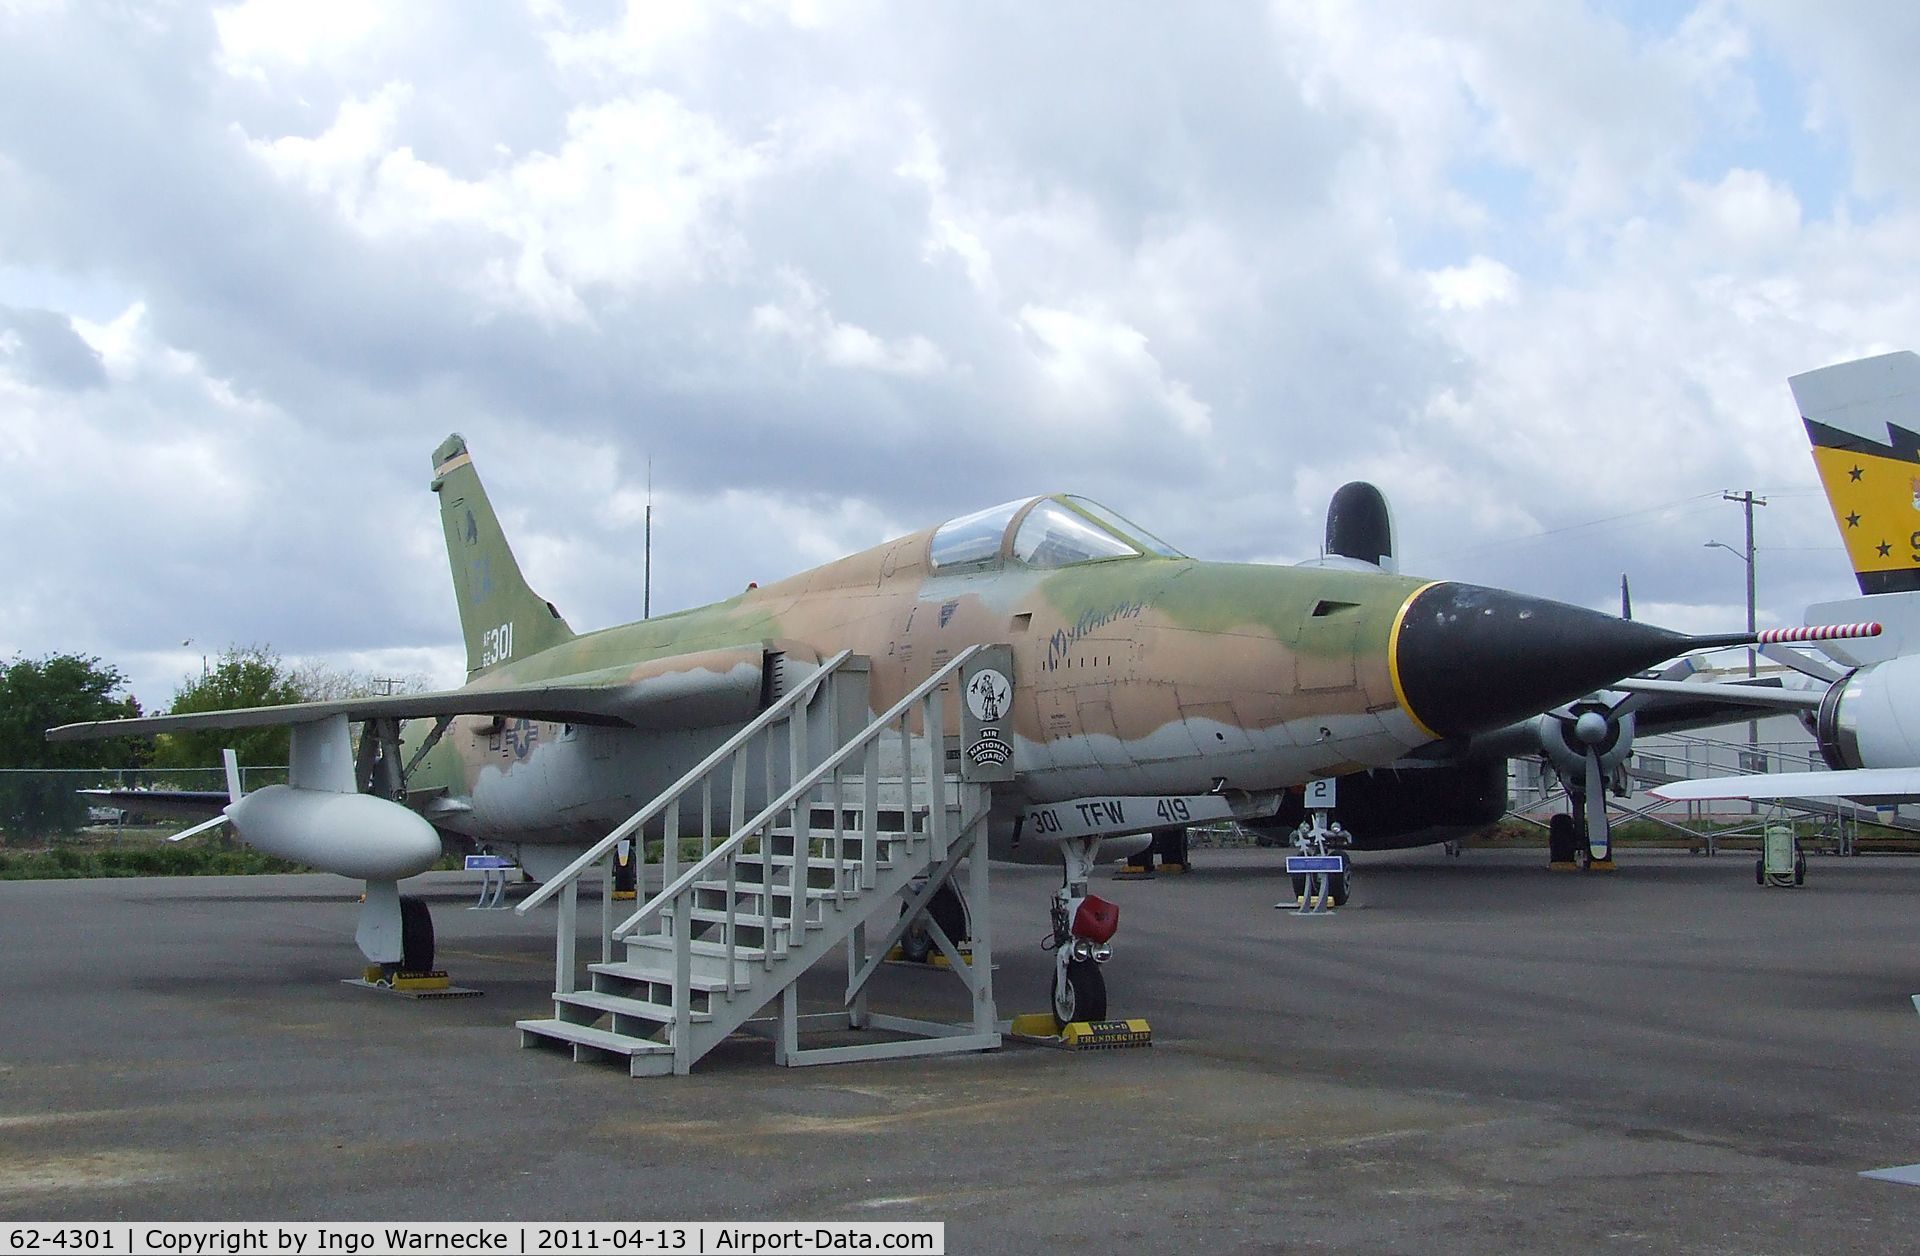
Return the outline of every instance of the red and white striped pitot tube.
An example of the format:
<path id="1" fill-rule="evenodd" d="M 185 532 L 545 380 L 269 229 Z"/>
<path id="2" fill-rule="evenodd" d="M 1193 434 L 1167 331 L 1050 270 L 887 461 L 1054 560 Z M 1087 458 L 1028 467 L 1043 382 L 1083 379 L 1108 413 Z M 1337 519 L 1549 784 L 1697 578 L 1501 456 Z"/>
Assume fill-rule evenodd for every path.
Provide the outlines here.
<path id="1" fill-rule="evenodd" d="M 1876 621 L 1847 624 L 1821 625 L 1765 630 L 1756 633 L 1758 644 L 1788 643 L 1878 636 L 1883 632 L 1882 625 Z"/>

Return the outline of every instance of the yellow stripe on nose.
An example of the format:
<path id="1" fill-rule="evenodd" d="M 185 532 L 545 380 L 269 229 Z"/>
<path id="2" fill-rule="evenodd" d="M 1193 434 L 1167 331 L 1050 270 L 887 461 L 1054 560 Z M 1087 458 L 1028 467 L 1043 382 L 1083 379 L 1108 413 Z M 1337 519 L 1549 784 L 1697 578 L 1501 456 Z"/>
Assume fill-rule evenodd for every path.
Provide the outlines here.
<path id="1" fill-rule="evenodd" d="M 1412 605 L 1421 595 L 1442 581 L 1430 581 L 1417 589 L 1406 598 L 1394 617 L 1389 639 L 1389 670 L 1396 701 L 1418 730 L 1430 738 L 1440 740 L 1441 736 L 1426 724 L 1413 709 L 1407 697 L 1401 678 L 1399 644 L 1403 624 Z"/>

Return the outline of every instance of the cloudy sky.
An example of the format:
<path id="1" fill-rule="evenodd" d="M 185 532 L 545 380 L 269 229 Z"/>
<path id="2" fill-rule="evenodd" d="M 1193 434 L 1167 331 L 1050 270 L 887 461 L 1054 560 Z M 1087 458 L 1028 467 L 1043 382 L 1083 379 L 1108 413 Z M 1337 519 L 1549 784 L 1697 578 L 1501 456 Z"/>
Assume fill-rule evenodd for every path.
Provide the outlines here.
<path id="1" fill-rule="evenodd" d="M 201 655 L 237 641 L 380 673 L 458 680 L 457 628 L 429 479 L 429 453 L 450 430 L 465 433 L 533 584 L 584 630 L 639 616 L 646 464 L 655 466 L 655 609 L 696 605 L 998 499 L 1067 487 L 1105 500 L 1200 557 L 1288 562 L 1316 553 L 1327 495 L 1348 478 L 1372 478 L 1394 501 L 1405 568 L 1611 607 L 1629 571 L 1640 616 L 1699 631 L 1743 622 L 1743 564 L 1705 541 L 1742 542 L 1740 512 L 1721 490 L 1758 488 L 1762 621 L 1797 622 L 1804 604 L 1853 592 L 1784 377 L 1853 356 L 1920 345 L 1920 114 L 1909 77 L 1920 56 L 1920 6 L 1861 2 L 1844 14 L 1786 0 L 1673 3 L 771 4 L 106 4 L 0 0 L 0 656 L 78 649 L 122 667 L 145 705 L 162 708 Z"/>

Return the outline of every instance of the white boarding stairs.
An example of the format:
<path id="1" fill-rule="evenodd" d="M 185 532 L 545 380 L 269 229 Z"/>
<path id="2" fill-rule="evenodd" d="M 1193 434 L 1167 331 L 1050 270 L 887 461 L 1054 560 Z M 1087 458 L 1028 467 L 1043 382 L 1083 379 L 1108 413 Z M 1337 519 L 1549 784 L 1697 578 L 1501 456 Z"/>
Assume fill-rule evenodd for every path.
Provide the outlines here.
<path id="1" fill-rule="evenodd" d="M 990 788 L 949 774 L 943 700 L 982 646 L 956 656 L 870 724 L 866 659 L 838 654 L 519 906 L 522 913 L 558 896 L 555 1017 L 517 1022 L 523 1046 L 569 1047 L 576 1060 L 625 1060 L 633 1076 L 680 1074 L 735 1032 L 779 1000 L 771 1026 L 777 1064 L 796 1065 L 998 1048 L 993 992 L 985 835 Z M 867 1007 L 866 986 L 892 947 L 967 856 L 975 957 L 970 965 L 928 916 L 922 921 L 971 995 L 972 1017 L 956 1026 L 882 1015 Z M 612 919 L 612 862 L 620 842 L 631 839 L 644 894 L 648 833 L 660 833 L 660 891 L 617 925 Z M 795 982 L 840 947 L 848 960 L 845 1009 L 822 1016 L 799 1016 Z M 576 968 L 578 882 L 595 863 L 605 867 L 599 962 L 588 964 L 586 989 Z M 802 1048 L 801 1023 L 809 1028 L 870 1029 L 920 1035 L 914 1039 Z M 726 822 L 716 834 L 716 790 L 721 790 Z M 749 787 L 765 807 L 748 812 Z M 872 944 L 867 923 L 883 911 Z"/>

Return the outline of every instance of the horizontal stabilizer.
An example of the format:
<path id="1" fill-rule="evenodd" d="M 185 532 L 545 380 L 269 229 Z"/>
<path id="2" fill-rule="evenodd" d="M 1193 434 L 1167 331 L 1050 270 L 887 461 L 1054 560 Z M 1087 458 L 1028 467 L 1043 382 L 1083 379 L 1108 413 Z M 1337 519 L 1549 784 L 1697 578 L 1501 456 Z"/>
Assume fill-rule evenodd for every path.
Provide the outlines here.
<path id="1" fill-rule="evenodd" d="M 1897 798 L 1920 797 L 1920 767 L 1767 774 L 1681 781 L 1660 785 L 1650 791 L 1654 796 L 1670 801 L 1689 801 L 1715 799 L 1830 798 Z"/>

